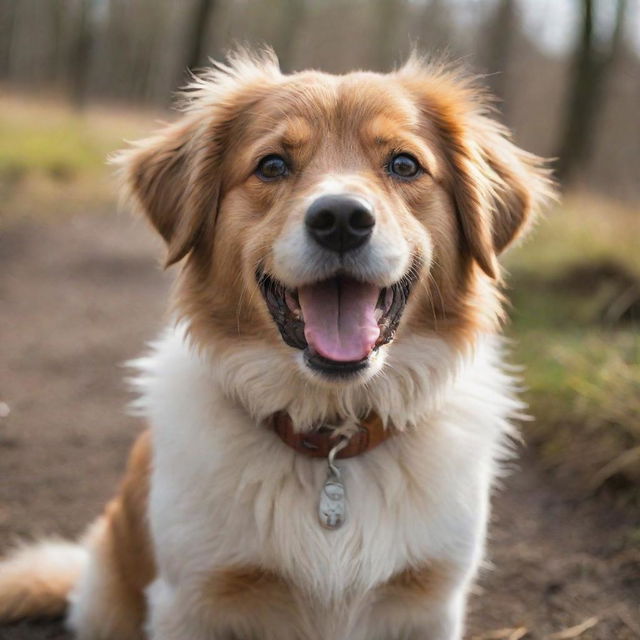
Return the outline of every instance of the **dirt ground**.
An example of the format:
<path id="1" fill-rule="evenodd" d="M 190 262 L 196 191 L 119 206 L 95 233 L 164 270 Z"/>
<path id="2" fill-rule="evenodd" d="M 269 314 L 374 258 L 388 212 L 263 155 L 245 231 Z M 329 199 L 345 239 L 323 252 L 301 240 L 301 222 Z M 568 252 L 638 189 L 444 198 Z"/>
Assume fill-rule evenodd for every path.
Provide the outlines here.
<path id="1" fill-rule="evenodd" d="M 106 212 L 47 225 L 16 225 L 0 231 L 0 399 L 11 411 L 0 419 L 0 553 L 16 539 L 51 534 L 74 536 L 96 515 L 117 484 L 130 443 L 142 425 L 124 413 L 129 396 L 123 378 L 127 373 L 120 363 L 139 354 L 162 326 L 169 279 L 157 267 L 160 250 L 143 224 Z M 580 638 L 584 640 L 623 640 L 640 638 L 640 557 L 628 538 L 634 516 L 604 497 L 586 500 L 573 494 L 542 469 L 532 453 L 526 453 L 497 494 L 488 555 L 491 565 L 483 572 L 472 601 L 467 638 L 522 639 Z M 58 622 L 0 627 L 0 640 L 63 640 L 67 638 Z"/>

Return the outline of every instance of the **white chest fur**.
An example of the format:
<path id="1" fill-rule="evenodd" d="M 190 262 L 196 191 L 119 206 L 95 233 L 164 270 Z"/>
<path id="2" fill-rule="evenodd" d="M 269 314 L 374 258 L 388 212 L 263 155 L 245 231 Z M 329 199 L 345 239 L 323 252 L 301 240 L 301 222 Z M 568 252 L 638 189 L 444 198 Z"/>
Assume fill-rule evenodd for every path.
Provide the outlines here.
<path id="1" fill-rule="evenodd" d="M 348 521 L 337 531 L 327 531 L 317 524 L 317 499 L 326 474 L 326 463 L 297 455 L 264 427 L 236 400 L 228 396 L 228 384 L 221 384 L 218 365 L 196 355 L 188 346 L 180 329 L 168 333 L 151 356 L 135 363 L 143 371 L 136 381 L 143 393 L 137 407 L 151 420 L 155 450 L 150 509 L 150 519 L 161 577 L 175 586 L 215 568 L 250 565 L 273 570 L 327 605 L 340 599 L 346 591 L 364 593 L 407 567 L 420 567 L 433 560 L 457 562 L 463 571 L 472 571 L 481 556 L 489 490 L 509 426 L 506 418 L 519 407 L 509 393 L 510 382 L 495 363 L 498 349 L 487 341 L 471 359 L 439 364 L 452 374 L 430 393 L 440 400 L 403 432 L 365 455 L 339 462 L 347 493 Z M 426 390 L 414 389 L 415 401 L 419 403 Z M 430 384 L 425 367 L 425 389 Z M 376 407 L 384 415 L 386 407 Z M 425 344 L 427 354 L 433 345 Z"/>

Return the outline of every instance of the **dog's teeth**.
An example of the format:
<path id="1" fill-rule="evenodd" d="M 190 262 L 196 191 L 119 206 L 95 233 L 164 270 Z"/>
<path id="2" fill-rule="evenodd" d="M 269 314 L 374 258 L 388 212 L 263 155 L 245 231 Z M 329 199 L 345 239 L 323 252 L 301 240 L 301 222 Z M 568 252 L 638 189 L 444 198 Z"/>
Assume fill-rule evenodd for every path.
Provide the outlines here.
<path id="1" fill-rule="evenodd" d="M 389 287 L 386 291 L 384 305 L 384 311 L 385 313 L 389 311 L 390 310 L 394 300 L 394 295 L 393 288 Z"/>
<path id="2" fill-rule="evenodd" d="M 296 292 L 288 289 L 285 292 L 285 300 L 286 304 L 290 310 L 294 315 L 297 319 L 299 316 L 295 314 L 301 314 L 301 311 Z"/>

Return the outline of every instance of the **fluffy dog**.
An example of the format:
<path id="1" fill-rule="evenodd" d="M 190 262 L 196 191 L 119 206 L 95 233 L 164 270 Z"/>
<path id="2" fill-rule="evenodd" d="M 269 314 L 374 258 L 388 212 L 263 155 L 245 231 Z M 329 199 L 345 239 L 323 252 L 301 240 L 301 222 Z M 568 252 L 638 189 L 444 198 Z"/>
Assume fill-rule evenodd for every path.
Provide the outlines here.
<path id="1" fill-rule="evenodd" d="M 183 117 L 117 157 L 130 194 L 167 244 L 167 264 L 183 263 L 175 288 L 175 324 L 156 342 L 150 355 L 137 361 L 138 408 L 151 426 L 135 445 L 122 489 L 79 544 L 47 543 L 19 550 L 0 566 L 0 619 L 61 613 L 69 603 L 68 622 L 79 638 L 90 640 L 460 640 L 468 591 L 483 556 L 490 493 L 512 430 L 510 421 L 522 408 L 502 367 L 500 273 L 497 256 L 522 232 L 553 191 L 543 161 L 513 145 L 505 128 L 490 117 L 487 97 L 475 82 L 454 69 L 413 58 L 390 75 L 362 72 L 336 76 L 310 71 L 283 76 L 272 53 L 257 54 L 238 53 L 195 80 L 187 91 Z"/>

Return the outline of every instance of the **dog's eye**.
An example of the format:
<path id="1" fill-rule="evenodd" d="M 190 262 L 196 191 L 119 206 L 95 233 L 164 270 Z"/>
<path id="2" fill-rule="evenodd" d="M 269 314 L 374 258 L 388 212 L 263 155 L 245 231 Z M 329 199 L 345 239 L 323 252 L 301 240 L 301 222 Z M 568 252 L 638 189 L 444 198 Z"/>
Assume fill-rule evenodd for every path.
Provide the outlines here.
<path id="1" fill-rule="evenodd" d="M 415 177 L 422 171 L 419 163 L 412 155 L 405 153 L 401 153 L 392 157 L 387 168 L 389 173 L 394 176 L 406 179 Z"/>
<path id="2" fill-rule="evenodd" d="M 282 157 L 274 154 L 264 157 L 259 163 L 256 172 L 257 177 L 264 181 L 271 181 L 287 175 L 289 170 L 287 163 Z"/>

